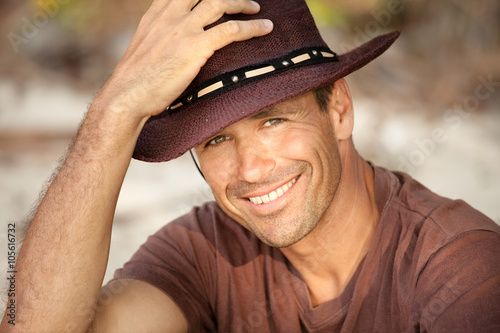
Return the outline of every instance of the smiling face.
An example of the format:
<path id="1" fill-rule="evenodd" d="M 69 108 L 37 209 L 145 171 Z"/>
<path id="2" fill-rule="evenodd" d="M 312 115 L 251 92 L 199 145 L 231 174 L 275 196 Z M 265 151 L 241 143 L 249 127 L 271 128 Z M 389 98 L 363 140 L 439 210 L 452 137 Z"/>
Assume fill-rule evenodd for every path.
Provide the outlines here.
<path id="1" fill-rule="evenodd" d="M 274 106 L 229 126 L 213 137 L 196 147 L 197 153 L 202 171 L 219 205 L 230 217 L 255 234 L 266 244 L 276 247 L 287 247 L 298 242 L 315 228 L 331 205 L 340 181 L 341 171 L 340 160 L 332 119 L 329 113 L 320 110 L 312 93 L 307 93 Z"/>

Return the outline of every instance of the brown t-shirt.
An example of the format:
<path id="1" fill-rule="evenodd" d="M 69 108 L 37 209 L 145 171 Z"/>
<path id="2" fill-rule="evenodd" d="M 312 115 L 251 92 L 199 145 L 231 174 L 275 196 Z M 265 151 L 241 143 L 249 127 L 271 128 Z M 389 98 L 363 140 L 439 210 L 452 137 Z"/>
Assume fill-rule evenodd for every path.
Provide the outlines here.
<path id="1" fill-rule="evenodd" d="M 147 241 L 124 267 L 115 273 L 115 278 L 131 278 L 148 282 L 168 294 L 184 312 L 192 332 L 449 332 L 500 332 L 500 228 L 492 221 L 462 201 L 453 201 L 436 195 L 405 174 L 392 173 L 385 169 L 375 167 L 375 190 L 380 219 L 374 239 L 369 251 L 340 297 L 313 308 L 310 303 L 307 287 L 297 270 L 291 265 L 279 250 L 266 245 L 223 213 L 216 203 L 209 203 L 166 225 Z M 318 244 L 318 255 L 336 255 L 325 253 Z"/>

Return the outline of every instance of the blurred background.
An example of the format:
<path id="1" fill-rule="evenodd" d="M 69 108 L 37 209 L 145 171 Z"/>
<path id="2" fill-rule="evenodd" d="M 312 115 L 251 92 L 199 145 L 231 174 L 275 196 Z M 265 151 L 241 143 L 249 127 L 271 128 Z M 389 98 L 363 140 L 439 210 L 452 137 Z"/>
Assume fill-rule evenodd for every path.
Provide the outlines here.
<path id="1" fill-rule="evenodd" d="M 404 33 L 391 49 L 371 64 L 348 77 L 355 105 L 355 144 L 362 155 L 376 164 L 409 173 L 438 194 L 464 199 L 500 224 L 500 1 L 493 0 L 308 0 L 309 4 L 325 39 L 334 51 L 343 53 L 384 32 L 399 29 Z M 0 0 L 0 250 L 0 269 L 7 266 L 7 223 L 16 223 L 17 239 L 21 240 L 26 217 L 44 184 L 57 166 L 93 97 L 104 83 L 125 50 L 141 17 L 152 1 L 120 0 L 32 0 L 26 1 Z M 155 164 L 133 161 L 123 186 L 116 213 L 106 282 L 150 234 L 169 221 L 212 197 L 209 189 L 187 155 L 172 162 Z"/>

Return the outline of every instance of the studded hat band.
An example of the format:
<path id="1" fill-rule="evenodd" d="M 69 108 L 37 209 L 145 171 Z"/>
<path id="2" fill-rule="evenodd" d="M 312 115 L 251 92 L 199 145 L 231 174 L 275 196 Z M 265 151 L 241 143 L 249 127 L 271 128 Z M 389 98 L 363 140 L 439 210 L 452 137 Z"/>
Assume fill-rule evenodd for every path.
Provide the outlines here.
<path id="1" fill-rule="evenodd" d="M 172 103 L 172 105 L 167 108 L 166 113 L 176 111 L 183 106 L 201 99 L 206 98 L 237 87 L 285 70 L 298 67 L 334 61 L 338 61 L 337 54 L 326 47 L 308 47 L 293 51 L 285 56 L 268 61 L 262 64 L 248 66 L 229 72 L 223 74 L 206 81 L 183 95 Z"/>

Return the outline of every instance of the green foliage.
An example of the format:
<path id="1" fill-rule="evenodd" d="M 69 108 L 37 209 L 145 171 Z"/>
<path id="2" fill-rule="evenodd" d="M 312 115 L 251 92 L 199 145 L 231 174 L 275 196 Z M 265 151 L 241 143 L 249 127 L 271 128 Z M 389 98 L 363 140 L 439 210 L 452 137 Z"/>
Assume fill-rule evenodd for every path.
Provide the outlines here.
<path id="1" fill-rule="evenodd" d="M 345 9 L 341 6 L 328 2 L 324 0 L 307 0 L 308 5 L 315 20 L 318 26 L 323 27 L 332 27 L 341 26 L 346 24 L 348 14 Z"/>

